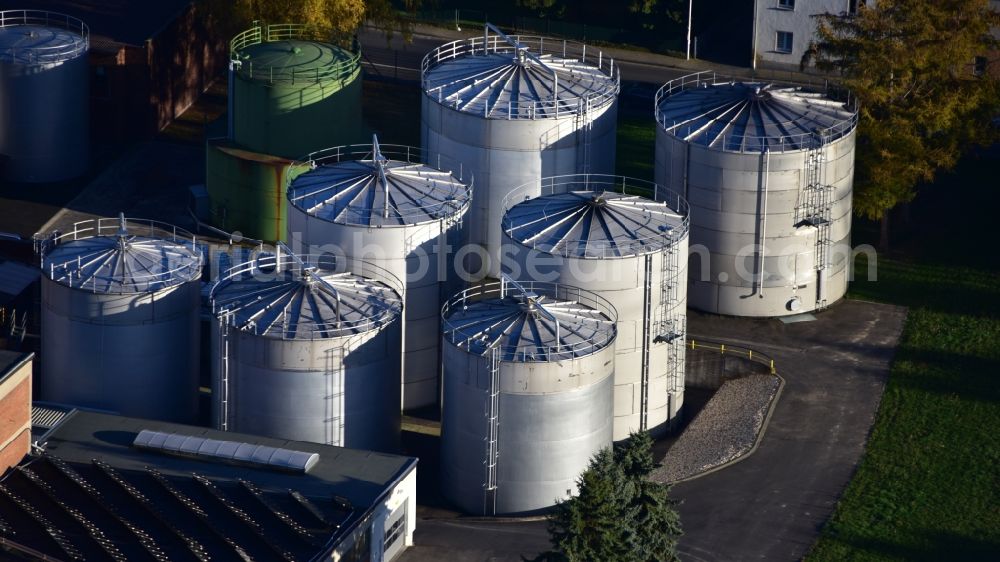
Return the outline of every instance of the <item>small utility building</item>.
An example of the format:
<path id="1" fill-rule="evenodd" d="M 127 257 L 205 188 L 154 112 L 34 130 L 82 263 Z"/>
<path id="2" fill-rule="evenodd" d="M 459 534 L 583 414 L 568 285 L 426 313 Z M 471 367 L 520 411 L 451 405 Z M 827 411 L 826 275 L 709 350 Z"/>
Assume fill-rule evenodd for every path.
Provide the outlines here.
<path id="1" fill-rule="evenodd" d="M 415 522 L 416 459 L 309 443 L 265 438 L 197 427 L 73 410 L 41 438 L 31 454 L 0 478 L 0 559 L 16 553 L 61 560 L 354 560 L 392 561 L 411 543 Z"/>

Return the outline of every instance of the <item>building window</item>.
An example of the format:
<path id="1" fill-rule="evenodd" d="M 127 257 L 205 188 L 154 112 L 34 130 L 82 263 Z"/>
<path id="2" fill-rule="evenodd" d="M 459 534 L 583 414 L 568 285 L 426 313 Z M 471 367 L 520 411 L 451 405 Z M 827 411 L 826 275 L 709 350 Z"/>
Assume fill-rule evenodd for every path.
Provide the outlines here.
<path id="1" fill-rule="evenodd" d="M 388 552 L 396 542 L 402 535 L 405 529 L 405 512 L 404 515 L 400 517 L 392 524 L 390 528 L 386 529 L 384 537 L 383 552 Z"/>
<path id="2" fill-rule="evenodd" d="M 775 51 L 782 53 L 792 53 L 793 37 L 793 33 L 785 31 L 776 31 L 776 42 Z"/>
<path id="3" fill-rule="evenodd" d="M 866 6 L 867 4 L 866 0 L 849 0 L 848 12 L 851 16 L 857 14 L 859 7 Z"/>
<path id="4" fill-rule="evenodd" d="M 794 10 L 795 4 L 795 0 L 777 0 L 777 6 L 779 9 L 790 10 Z"/>

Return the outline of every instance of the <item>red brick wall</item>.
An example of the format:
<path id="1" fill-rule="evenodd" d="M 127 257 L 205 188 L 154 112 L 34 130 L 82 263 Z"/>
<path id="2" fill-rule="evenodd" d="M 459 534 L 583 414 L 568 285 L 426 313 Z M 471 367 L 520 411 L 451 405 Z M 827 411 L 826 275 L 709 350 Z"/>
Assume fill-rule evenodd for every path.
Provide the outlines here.
<path id="1" fill-rule="evenodd" d="M 30 445 L 31 373 L 32 362 L 28 361 L 5 379 L 0 385 L 0 474 L 19 462 L 28 453 Z"/>

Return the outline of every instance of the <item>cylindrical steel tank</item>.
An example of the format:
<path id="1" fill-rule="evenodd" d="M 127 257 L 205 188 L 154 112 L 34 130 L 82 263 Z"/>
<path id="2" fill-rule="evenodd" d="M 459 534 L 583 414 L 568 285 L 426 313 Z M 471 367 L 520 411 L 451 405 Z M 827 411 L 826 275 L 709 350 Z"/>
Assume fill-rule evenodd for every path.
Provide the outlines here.
<path id="1" fill-rule="evenodd" d="M 231 84 L 232 140 L 256 152 L 291 158 L 296 158 L 326 147 L 360 141 L 363 137 L 361 127 L 361 80 L 360 53 L 331 44 L 327 35 L 301 24 L 281 24 L 254 27 L 232 38 L 230 49 L 232 65 Z"/>
<path id="2" fill-rule="evenodd" d="M 89 34 L 87 26 L 77 18 L 52 12 L 35 10 L 11 10 L 0 12 L 0 175 L 5 181 L 24 182 L 52 182 L 76 177 L 86 172 L 89 162 L 88 60 Z"/>
<path id="3" fill-rule="evenodd" d="M 227 131 L 224 137 L 209 139 L 206 144 L 206 188 L 209 193 L 212 223 L 228 231 L 238 231 L 245 236 L 269 241 L 282 240 L 287 230 L 286 175 L 293 160 L 327 147 L 362 141 L 360 52 L 331 44 L 323 33 L 303 25 L 283 24 L 254 27 L 235 36 L 230 43 L 229 101 Z"/>
<path id="4" fill-rule="evenodd" d="M 611 302 L 619 314 L 615 361 L 614 440 L 626 439 L 631 431 L 648 430 L 656 436 L 673 427 L 683 406 L 686 311 L 686 260 L 688 244 L 688 205 L 681 196 L 649 182 L 616 176 L 578 174 L 549 178 L 512 190 L 503 203 L 504 269 L 514 277 L 568 284 L 590 290 Z"/>
<path id="5" fill-rule="evenodd" d="M 44 400 L 118 412 L 123 415 L 188 423 L 195 422 L 198 394 L 200 252 L 191 233 L 158 222 L 120 218 L 76 222 L 72 231 L 45 239 L 41 245 L 42 289 L 40 398 Z"/>
<path id="6" fill-rule="evenodd" d="M 218 323 L 213 342 L 216 360 L 213 366 L 213 424 L 219 429 L 355 448 L 393 451 L 398 447 L 400 428 L 401 285 L 391 274 L 369 264 L 319 256 L 298 256 L 279 250 L 278 255 L 265 255 L 231 268 L 213 287 L 210 300 Z"/>
<path id="7" fill-rule="evenodd" d="M 500 222 L 503 198 L 511 188 L 548 176 L 582 172 L 614 173 L 615 159 L 617 106 L 620 78 L 613 59 L 586 45 L 543 37 L 506 36 L 487 23 L 485 36 L 465 39 L 443 45 L 427 54 L 422 61 L 422 145 L 430 154 L 443 153 L 464 164 L 477 180 L 470 217 L 470 240 L 486 252 L 478 259 L 470 260 L 469 268 L 481 275 L 499 276 Z"/>
<path id="8" fill-rule="evenodd" d="M 594 294 L 566 285 L 501 280 L 467 289 L 449 300 L 443 308 L 443 335 L 444 394 L 441 445 L 441 483 L 443 495 L 468 513 L 491 515 L 531 513 L 546 509 L 576 492 L 576 480 L 596 452 L 611 445 L 615 326 L 616 312 L 609 302 Z"/>
<path id="9" fill-rule="evenodd" d="M 690 306 L 709 312 L 741 316 L 779 316 L 821 309 L 845 295 L 849 273 L 851 212 L 857 110 L 852 105 L 806 89 L 724 79 L 708 71 L 670 81 L 657 93 L 655 108 L 657 123 L 655 170 L 656 182 L 684 194 L 692 207 L 690 286 Z"/>
<path id="10" fill-rule="evenodd" d="M 412 147 L 379 144 L 376 138 L 372 144 L 337 147 L 311 154 L 309 161 L 293 164 L 293 171 L 308 170 L 295 176 L 287 190 L 290 203 L 288 239 L 294 248 L 301 245 L 308 253 L 328 253 L 371 262 L 404 281 L 403 408 L 409 410 L 435 405 L 438 401 L 440 312 L 442 289 L 456 288 L 456 275 L 451 263 L 452 254 L 464 243 L 463 218 L 470 207 L 472 178 L 462 178 L 461 168 L 438 156 L 430 157 Z"/>

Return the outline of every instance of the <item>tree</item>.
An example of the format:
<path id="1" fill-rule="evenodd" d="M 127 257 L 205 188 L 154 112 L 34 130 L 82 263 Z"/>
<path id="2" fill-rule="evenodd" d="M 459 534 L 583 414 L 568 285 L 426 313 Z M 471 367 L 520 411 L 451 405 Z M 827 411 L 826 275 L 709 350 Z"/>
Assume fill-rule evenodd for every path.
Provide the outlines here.
<path id="1" fill-rule="evenodd" d="M 688 3 L 684 0 L 630 0 L 628 7 L 630 13 L 638 17 L 638 24 L 643 29 L 660 32 L 672 32 L 678 29 L 678 25 L 686 21 L 688 16 Z"/>
<path id="2" fill-rule="evenodd" d="M 633 433 L 626 442 L 598 452 L 578 479 L 579 494 L 558 504 L 549 522 L 549 530 L 554 549 L 540 556 L 539 560 L 576 562 L 600 560 L 612 560 L 624 562 L 655 562 L 678 559 L 675 549 L 677 539 L 681 533 L 679 518 L 668 495 L 670 487 L 647 480 L 648 476 L 656 466 L 652 456 L 652 439 L 647 432 Z"/>
<path id="3" fill-rule="evenodd" d="M 366 20 L 386 29 L 388 37 L 394 31 L 399 31 L 409 38 L 411 25 L 393 6 L 391 0 L 208 0 L 209 10 L 220 21 L 228 23 L 231 29 L 225 30 L 230 33 L 247 28 L 254 20 L 270 24 L 293 23 L 304 24 L 309 27 L 331 33 L 332 38 L 350 38 Z M 405 0 L 404 5 L 407 10 L 415 10 L 420 6 L 421 0 Z"/>
<path id="4" fill-rule="evenodd" d="M 1000 25 L 1000 16 L 991 10 L 987 0 L 879 0 L 873 8 L 860 7 L 856 14 L 818 15 L 817 38 L 802 59 L 803 67 L 813 61 L 820 70 L 839 72 L 860 107 L 855 180 L 854 210 L 861 216 L 882 221 L 881 247 L 888 248 L 888 211 L 915 198 L 918 184 L 932 180 L 937 171 L 952 168 L 962 153 L 974 145 L 994 142 L 998 130 L 989 124 L 1000 108 L 1000 91 L 996 77 L 974 75 L 973 60 L 998 48 L 998 42 L 990 34 L 990 27 Z"/>

